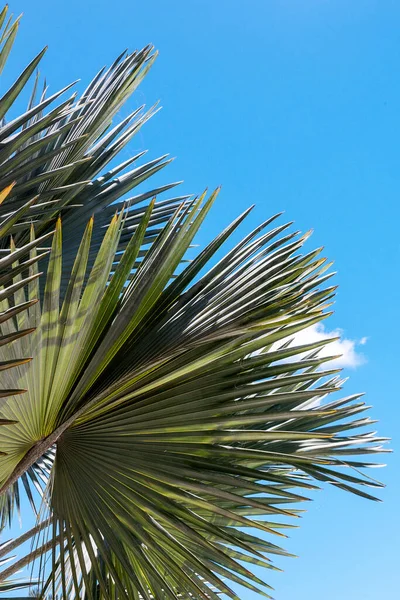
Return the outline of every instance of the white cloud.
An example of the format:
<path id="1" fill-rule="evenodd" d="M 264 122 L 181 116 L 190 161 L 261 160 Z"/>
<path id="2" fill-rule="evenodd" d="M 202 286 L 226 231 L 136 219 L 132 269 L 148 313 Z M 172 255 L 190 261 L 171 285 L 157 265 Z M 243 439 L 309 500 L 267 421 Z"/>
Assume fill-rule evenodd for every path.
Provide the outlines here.
<path id="1" fill-rule="evenodd" d="M 318 323 L 298 332 L 294 335 L 292 345 L 302 345 L 337 337 L 341 338 L 332 342 L 321 348 L 318 356 L 331 356 L 342 355 L 328 364 L 331 366 L 340 367 L 355 368 L 365 363 L 366 359 L 364 355 L 359 352 L 358 346 L 366 344 L 368 338 L 364 337 L 359 340 L 350 339 L 343 336 L 343 331 L 339 329 L 327 331 L 323 323 Z"/>

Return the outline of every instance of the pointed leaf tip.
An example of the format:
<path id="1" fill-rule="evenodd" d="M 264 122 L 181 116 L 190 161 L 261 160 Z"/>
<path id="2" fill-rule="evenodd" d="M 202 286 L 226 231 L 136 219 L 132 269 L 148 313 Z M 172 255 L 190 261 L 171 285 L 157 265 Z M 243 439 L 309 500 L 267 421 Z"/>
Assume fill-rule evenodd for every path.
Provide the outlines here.
<path id="1" fill-rule="evenodd" d="M 1 191 L 0 192 L 0 205 L 5 200 L 15 185 L 17 183 L 14 181 L 7 186 Z"/>

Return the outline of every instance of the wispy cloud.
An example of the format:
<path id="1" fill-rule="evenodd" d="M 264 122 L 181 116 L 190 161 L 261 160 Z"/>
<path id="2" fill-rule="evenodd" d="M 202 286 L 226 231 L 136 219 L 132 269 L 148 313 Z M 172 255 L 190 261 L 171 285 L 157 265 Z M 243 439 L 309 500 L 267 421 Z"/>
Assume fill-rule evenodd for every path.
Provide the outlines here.
<path id="1" fill-rule="evenodd" d="M 321 349 L 319 353 L 320 356 L 331 356 L 342 355 L 329 364 L 337 367 L 356 368 L 365 363 L 366 358 L 358 347 L 366 345 L 368 338 L 363 336 L 360 340 L 350 339 L 345 337 L 343 330 L 337 329 L 328 331 L 322 323 L 318 323 L 307 328 L 299 332 L 294 335 L 292 345 L 302 345 L 337 337 L 341 338 L 328 344 Z"/>

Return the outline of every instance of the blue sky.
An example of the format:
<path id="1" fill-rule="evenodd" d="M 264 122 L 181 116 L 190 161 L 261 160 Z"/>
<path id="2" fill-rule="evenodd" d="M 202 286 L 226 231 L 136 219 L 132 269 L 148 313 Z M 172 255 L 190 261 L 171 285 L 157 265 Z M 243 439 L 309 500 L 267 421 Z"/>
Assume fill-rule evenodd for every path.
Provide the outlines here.
<path id="1" fill-rule="evenodd" d="M 178 159 L 160 176 L 163 182 L 183 179 L 182 192 L 196 193 L 222 183 L 221 197 L 198 241 L 202 245 L 251 203 L 257 205 L 241 232 L 247 231 L 267 216 L 282 210 L 302 231 L 314 228 L 313 246 L 325 245 L 325 254 L 335 261 L 339 291 L 334 315 L 326 325 L 326 331 L 343 330 L 348 393 L 365 390 L 373 418 L 379 418 L 379 433 L 392 437 L 393 456 L 383 457 L 389 466 L 378 473 L 388 486 L 381 494 L 384 504 L 373 504 L 330 488 L 317 495 L 300 527 L 287 543 L 288 549 L 301 557 L 278 562 L 286 572 L 269 576 L 277 600 L 350 600 L 395 599 L 400 587 L 398 540 L 400 533 L 397 505 L 400 491 L 398 370 L 399 225 L 400 51 L 399 21 L 400 4 L 393 0 L 175 0 L 146 2 L 90 0 L 57 2 L 50 0 L 9 2 L 14 13 L 25 12 L 20 35 L 8 69 L 15 75 L 46 42 L 50 48 L 41 68 L 54 91 L 78 77 L 86 83 L 103 64 L 110 63 L 122 49 L 140 47 L 152 41 L 161 53 L 152 71 L 122 114 L 143 103 L 150 105 L 160 98 L 163 109 L 141 132 L 126 153 L 148 148 L 151 159 L 167 152 Z M 250 592 L 241 593 L 243 600 L 256 598 Z"/>

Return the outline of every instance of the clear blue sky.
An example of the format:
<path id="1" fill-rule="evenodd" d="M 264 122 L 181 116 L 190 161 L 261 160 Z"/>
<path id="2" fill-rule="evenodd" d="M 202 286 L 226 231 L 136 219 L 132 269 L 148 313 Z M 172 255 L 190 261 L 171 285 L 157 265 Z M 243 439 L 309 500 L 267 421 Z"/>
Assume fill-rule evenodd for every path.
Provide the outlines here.
<path id="1" fill-rule="evenodd" d="M 400 3 L 396 0 L 160 0 L 150 2 L 90 0 L 26 0 L 9 2 L 14 12 L 25 12 L 20 35 L 10 66 L 14 74 L 47 42 L 50 47 L 42 68 L 53 91 L 79 76 L 85 84 L 102 65 L 110 62 L 124 47 L 135 48 L 151 42 L 161 51 L 155 66 L 127 109 L 160 99 L 164 108 L 132 143 L 131 150 L 149 148 L 151 158 L 167 152 L 178 158 L 161 176 L 162 181 L 184 179 L 182 193 L 223 184 L 220 200 L 198 242 L 202 244 L 252 202 L 258 204 L 246 228 L 280 210 L 302 230 L 314 228 L 313 245 L 324 245 L 328 256 L 335 260 L 339 290 L 335 313 L 327 329 L 342 328 L 348 340 L 368 339 L 362 351 L 367 362 L 348 371 L 347 392 L 364 390 L 373 407 L 371 414 L 380 420 L 379 433 L 393 437 L 394 454 L 386 458 L 389 467 L 378 474 L 388 485 L 381 495 L 384 504 L 369 503 L 330 488 L 319 494 L 286 546 L 301 557 L 278 562 L 286 573 L 269 576 L 278 600 L 390 600 L 400 597 L 398 499 L 400 495 L 398 353 L 400 173 L 399 166 L 400 114 Z M 251 600 L 256 596 L 244 591 L 240 598 Z"/>

